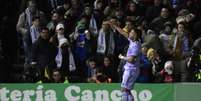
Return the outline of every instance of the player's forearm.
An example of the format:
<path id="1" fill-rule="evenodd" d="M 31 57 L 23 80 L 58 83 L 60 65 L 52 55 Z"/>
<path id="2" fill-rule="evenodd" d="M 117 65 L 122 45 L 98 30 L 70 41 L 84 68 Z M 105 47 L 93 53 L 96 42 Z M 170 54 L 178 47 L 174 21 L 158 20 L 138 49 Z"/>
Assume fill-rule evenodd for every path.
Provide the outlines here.
<path id="1" fill-rule="evenodd" d="M 130 63 L 134 63 L 136 61 L 136 57 L 132 57 L 120 56 L 120 59 L 124 60 Z"/>

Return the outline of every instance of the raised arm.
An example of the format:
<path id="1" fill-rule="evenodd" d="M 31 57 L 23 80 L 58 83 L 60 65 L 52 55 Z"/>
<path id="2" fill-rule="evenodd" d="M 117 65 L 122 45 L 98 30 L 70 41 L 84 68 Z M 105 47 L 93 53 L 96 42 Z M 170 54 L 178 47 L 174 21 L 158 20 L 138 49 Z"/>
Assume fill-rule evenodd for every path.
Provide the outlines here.
<path id="1" fill-rule="evenodd" d="M 113 25 L 116 30 L 122 35 L 127 38 L 129 37 L 129 33 L 126 32 L 121 28 L 116 25 Z"/>

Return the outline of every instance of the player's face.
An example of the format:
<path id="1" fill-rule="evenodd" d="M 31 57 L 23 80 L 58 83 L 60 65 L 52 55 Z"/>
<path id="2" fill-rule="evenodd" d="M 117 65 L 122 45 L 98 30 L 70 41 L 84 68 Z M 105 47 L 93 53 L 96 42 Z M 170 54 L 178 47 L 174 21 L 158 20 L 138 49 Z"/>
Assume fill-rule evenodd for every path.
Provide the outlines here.
<path id="1" fill-rule="evenodd" d="M 129 34 L 129 38 L 133 40 L 135 40 L 137 37 L 137 35 L 134 29 L 133 28 Z"/>

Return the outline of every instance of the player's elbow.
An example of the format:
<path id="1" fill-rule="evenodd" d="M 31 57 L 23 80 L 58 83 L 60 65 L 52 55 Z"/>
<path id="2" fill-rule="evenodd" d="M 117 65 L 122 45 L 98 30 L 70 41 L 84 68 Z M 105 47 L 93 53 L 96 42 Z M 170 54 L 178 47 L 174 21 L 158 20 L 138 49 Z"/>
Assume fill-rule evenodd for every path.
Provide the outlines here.
<path id="1" fill-rule="evenodd" d="M 127 58 L 127 62 L 132 63 L 134 63 L 136 61 L 136 57 L 132 56 L 134 57 L 129 57 Z"/>

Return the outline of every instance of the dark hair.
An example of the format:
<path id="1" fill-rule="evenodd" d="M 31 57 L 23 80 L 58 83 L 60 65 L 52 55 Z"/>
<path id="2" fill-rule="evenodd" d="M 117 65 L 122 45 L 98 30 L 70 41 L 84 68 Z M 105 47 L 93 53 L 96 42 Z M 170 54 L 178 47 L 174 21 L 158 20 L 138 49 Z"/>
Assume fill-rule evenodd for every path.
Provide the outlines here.
<path id="1" fill-rule="evenodd" d="M 52 74 L 55 72 L 59 72 L 61 75 L 61 71 L 57 68 L 56 68 L 52 70 Z"/>
<path id="2" fill-rule="evenodd" d="M 100 74 L 96 76 L 97 80 L 101 82 L 102 83 L 106 81 L 108 82 L 108 77 L 107 76 L 103 74 Z"/>
<path id="3" fill-rule="evenodd" d="M 140 30 L 136 28 L 131 29 L 134 30 L 137 35 L 137 40 L 135 41 L 140 41 L 142 33 L 141 30 Z"/>
<path id="4" fill-rule="evenodd" d="M 180 24 L 184 26 L 185 29 L 186 27 L 186 23 L 184 22 L 179 22 L 177 25 L 177 29 L 179 24 L 180 26 Z"/>
<path id="5" fill-rule="evenodd" d="M 36 21 L 34 20 L 39 19 L 41 18 L 38 16 L 33 16 L 32 21 Z"/>
<path id="6" fill-rule="evenodd" d="M 42 26 L 41 28 L 41 32 L 43 30 L 47 30 L 49 33 L 49 29 L 46 27 Z"/>
<path id="7" fill-rule="evenodd" d="M 95 57 L 90 57 L 88 60 L 88 62 L 96 62 Z"/>

